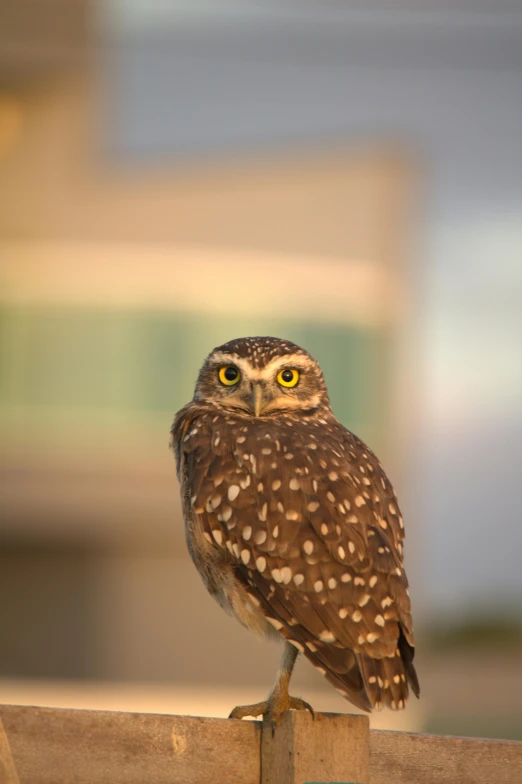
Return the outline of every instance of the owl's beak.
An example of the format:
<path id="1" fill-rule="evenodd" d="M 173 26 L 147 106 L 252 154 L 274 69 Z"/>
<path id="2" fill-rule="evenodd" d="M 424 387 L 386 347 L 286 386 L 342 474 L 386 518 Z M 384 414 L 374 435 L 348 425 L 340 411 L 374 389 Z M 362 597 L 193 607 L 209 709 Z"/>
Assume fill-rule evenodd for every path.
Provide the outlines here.
<path id="1" fill-rule="evenodd" d="M 252 388 L 252 408 L 256 417 L 259 417 L 262 410 L 263 410 L 265 402 L 263 399 L 263 390 L 261 384 L 254 384 Z"/>

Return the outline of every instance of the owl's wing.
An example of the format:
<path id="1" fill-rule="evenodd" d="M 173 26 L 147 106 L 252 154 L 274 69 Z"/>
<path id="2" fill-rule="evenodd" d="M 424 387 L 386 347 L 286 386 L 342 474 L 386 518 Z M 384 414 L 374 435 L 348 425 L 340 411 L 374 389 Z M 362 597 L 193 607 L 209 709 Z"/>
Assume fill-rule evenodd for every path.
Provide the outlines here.
<path id="1" fill-rule="evenodd" d="M 252 599 L 282 636 L 294 644 L 351 702 L 366 710 L 386 704 L 394 708 L 402 708 L 408 695 L 408 681 L 417 695 L 418 684 L 412 662 L 413 646 L 410 605 L 402 559 L 403 526 L 395 494 L 378 461 L 370 450 L 337 422 L 302 423 L 291 420 L 252 425 L 231 417 L 207 416 L 186 423 L 178 441 L 185 457 L 189 502 L 201 520 L 207 536 L 217 547 L 227 548 L 237 563 L 237 574 Z"/>

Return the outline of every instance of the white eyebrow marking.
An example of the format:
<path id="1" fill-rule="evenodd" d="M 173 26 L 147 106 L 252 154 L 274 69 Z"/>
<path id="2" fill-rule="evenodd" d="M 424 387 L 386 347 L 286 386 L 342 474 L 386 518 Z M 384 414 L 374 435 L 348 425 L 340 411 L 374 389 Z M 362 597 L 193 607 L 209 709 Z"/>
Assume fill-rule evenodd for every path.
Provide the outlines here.
<path id="1" fill-rule="evenodd" d="M 251 375 L 257 372 L 248 361 L 247 359 L 236 356 L 232 354 L 228 354 L 223 352 L 216 352 L 212 357 L 212 364 L 216 364 L 216 370 L 218 366 L 231 365 L 237 366 L 242 375 L 247 374 Z"/>
<path id="2" fill-rule="evenodd" d="M 297 354 L 290 354 L 283 356 L 279 356 L 272 358 L 264 368 L 254 368 L 248 358 L 238 356 L 224 352 L 216 352 L 211 357 L 211 363 L 219 366 L 231 364 L 237 366 L 240 372 L 251 379 L 262 380 L 272 379 L 277 373 L 282 366 L 295 367 L 300 370 L 306 370 L 306 366 L 315 366 L 315 362 L 305 355 Z"/>

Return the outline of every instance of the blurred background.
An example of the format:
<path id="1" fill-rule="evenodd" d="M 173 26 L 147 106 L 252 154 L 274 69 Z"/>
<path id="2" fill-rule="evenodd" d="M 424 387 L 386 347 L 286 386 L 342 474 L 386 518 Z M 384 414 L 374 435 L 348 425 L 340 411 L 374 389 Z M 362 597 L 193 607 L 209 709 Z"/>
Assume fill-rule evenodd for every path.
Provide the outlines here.
<path id="1" fill-rule="evenodd" d="M 166 446 L 173 413 L 190 398 L 199 367 L 212 347 L 236 336 L 272 334 L 306 346 L 323 366 L 336 415 L 379 453 L 398 491 L 407 525 L 407 563 L 412 589 L 422 695 L 404 714 L 372 716 L 372 726 L 522 739 L 522 519 L 520 496 L 522 460 L 522 3 L 518 0 L 302 0 L 0 0 L 0 702 L 226 715 L 235 704 L 260 700 L 272 684 L 280 652 L 275 645 L 257 642 L 210 599 L 186 554 L 173 459 Z M 297 667 L 292 689 L 322 710 L 351 710 L 305 661 Z"/>

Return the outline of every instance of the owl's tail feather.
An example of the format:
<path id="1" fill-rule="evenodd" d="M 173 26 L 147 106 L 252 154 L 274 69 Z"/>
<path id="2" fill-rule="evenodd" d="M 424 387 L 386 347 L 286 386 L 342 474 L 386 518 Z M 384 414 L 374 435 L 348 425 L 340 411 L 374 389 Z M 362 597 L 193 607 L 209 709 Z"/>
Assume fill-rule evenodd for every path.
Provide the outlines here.
<path id="1" fill-rule="evenodd" d="M 417 674 L 413 663 L 414 653 L 414 647 L 408 643 L 401 629 L 398 645 L 403 663 L 407 679 L 415 696 L 419 699 L 420 693 L 420 687 Z"/>
<path id="2" fill-rule="evenodd" d="M 370 712 L 372 708 L 358 664 L 352 651 L 335 647 L 331 645 L 323 645 L 314 651 L 305 650 L 305 655 L 316 668 L 322 673 L 326 680 L 348 700 L 359 709 Z"/>
<path id="3" fill-rule="evenodd" d="M 369 698 L 374 709 L 378 710 L 385 706 L 395 710 L 403 709 L 409 696 L 408 684 L 410 685 L 414 694 L 418 697 L 420 693 L 419 683 L 413 663 L 414 649 L 406 640 L 401 631 L 396 650 L 393 655 L 381 658 L 373 658 L 363 654 L 358 654 L 357 658 L 361 673 Z"/>
<path id="4" fill-rule="evenodd" d="M 386 706 L 394 710 L 399 710 L 404 708 L 409 695 L 409 686 L 418 698 L 420 691 L 417 675 L 413 663 L 414 650 L 405 639 L 401 632 L 396 649 L 391 657 L 374 658 L 364 654 L 354 654 L 351 650 L 328 644 L 320 644 L 316 640 L 312 650 L 305 648 L 304 653 L 311 662 L 344 697 L 354 705 L 364 711 L 379 710 Z"/>

